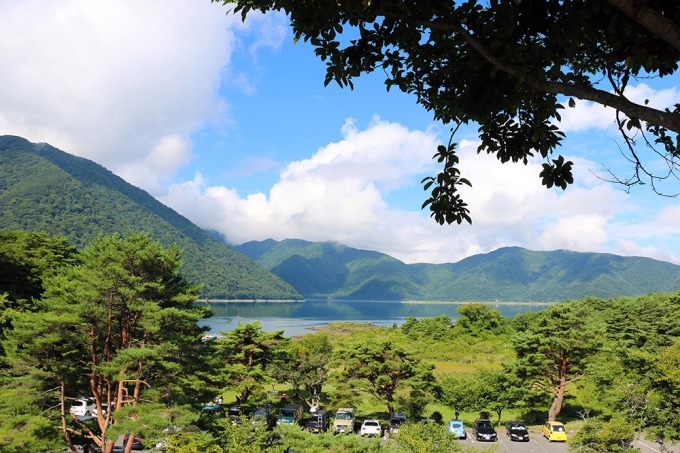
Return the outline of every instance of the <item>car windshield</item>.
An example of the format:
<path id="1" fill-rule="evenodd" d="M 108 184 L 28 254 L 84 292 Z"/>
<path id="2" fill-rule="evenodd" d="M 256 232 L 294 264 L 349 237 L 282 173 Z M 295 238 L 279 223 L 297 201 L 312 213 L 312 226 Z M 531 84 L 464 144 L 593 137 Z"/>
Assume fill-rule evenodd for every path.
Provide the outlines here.
<path id="1" fill-rule="evenodd" d="M 281 410 L 280 412 L 280 416 L 282 417 L 293 418 L 295 417 L 295 411 L 293 410 Z"/>
<path id="2" fill-rule="evenodd" d="M 511 430 L 526 430 L 526 428 L 524 426 L 520 425 L 512 425 L 511 428 Z"/>
<path id="3" fill-rule="evenodd" d="M 364 424 L 366 426 L 379 426 L 379 423 L 376 421 L 365 421 Z"/>
<path id="4" fill-rule="evenodd" d="M 491 429 L 492 427 L 491 423 L 487 421 L 483 422 L 479 422 L 478 424 L 478 427 L 482 429 Z"/>
<path id="5" fill-rule="evenodd" d="M 232 417 L 237 417 L 241 415 L 241 411 L 238 409 L 230 409 L 228 413 L 229 416 Z"/>
<path id="6" fill-rule="evenodd" d="M 564 431 L 564 427 L 559 425 L 555 425 L 554 427 L 553 425 L 553 431 L 558 432 L 562 432 Z"/>
<path id="7" fill-rule="evenodd" d="M 451 422 L 450 425 L 455 428 L 458 428 L 462 427 L 462 423 L 460 422 Z"/>
<path id="8" fill-rule="evenodd" d="M 351 415 L 348 413 L 339 413 L 336 415 L 336 419 L 341 420 L 349 420 L 351 419 Z"/>

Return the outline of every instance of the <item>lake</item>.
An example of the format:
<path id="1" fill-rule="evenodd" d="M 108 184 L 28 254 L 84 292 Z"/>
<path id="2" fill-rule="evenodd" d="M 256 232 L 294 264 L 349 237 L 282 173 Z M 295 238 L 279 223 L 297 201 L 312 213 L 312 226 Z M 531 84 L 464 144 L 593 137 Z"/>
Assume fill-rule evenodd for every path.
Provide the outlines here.
<path id="1" fill-rule="evenodd" d="M 380 326 L 401 325 L 408 316 L 419 318 L 447 315 L 454 319 L 458 317 L 457 308 L 467 303 L 461 302 L 420 302 L 398 301 L 346 301 L 309 299 L 303 302 L 208 302 L 214 313 L 212 318 L 201 320 L 199 324 L 210 327 L 210 333 L 217 333 L 235 328 L 240 323 L 260 321 L 264 331 L 283 330 L 286 336 L 294 336 L 303 335 L 318 327 L 337 321 L 368 322 Z M 491 302 L 486 304 L 499 311 L 504 316 L 511 318 L 520 313 L 545 309 L 554 303 L 533 303 Z"/>

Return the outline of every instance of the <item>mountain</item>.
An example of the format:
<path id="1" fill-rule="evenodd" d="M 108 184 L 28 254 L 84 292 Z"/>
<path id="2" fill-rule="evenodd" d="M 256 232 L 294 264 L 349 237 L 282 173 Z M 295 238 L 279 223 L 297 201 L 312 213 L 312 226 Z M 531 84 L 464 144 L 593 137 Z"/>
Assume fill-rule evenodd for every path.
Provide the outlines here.
<path id="1" fill-rule="evenodd" d="M 234 248 L 253 259 L 289 283 L 306 298 L 330 298 L 356 300 L 518 301 L 557 301 L 582 298 L 588 296 L 606 298 L 622 296 L 632 296 L 656 292 L 680 291 L 680 266 L 648 258 L 628 257 L 599 253 L 582 253 L 563 250 L 543 252 L 514 247 L 502 248 L 490 253 L 471 256 L 456 263 L 438 264 L 407 264 L 382 253 L 355 249 L 333 242 L 316 243 L 293 239 L 278 242 L 273 240 L 246 243 Z"/>
<path id="2" fill-rule="evenodd" d="M 98 233 L 110 234 L 116 232 L 123 234 L 132 231 L 143 231 L 166 246 L 175 243 L 183 250 L 183 265 L 181 271 L 191 281 L 204 283 L 203 296 L 215 299 L 301 299 L 300 294 L 284 281 L 172 210 L 159 202 L 146 192 L 126 182 L 103 167 L 89 160 L 73 156 L 46 144 L 35 144 L 17 136 L 0 136 L 0 228 L 31 231 L 44 231 L 65 236 L 78 247 L 86 246 Z"/>

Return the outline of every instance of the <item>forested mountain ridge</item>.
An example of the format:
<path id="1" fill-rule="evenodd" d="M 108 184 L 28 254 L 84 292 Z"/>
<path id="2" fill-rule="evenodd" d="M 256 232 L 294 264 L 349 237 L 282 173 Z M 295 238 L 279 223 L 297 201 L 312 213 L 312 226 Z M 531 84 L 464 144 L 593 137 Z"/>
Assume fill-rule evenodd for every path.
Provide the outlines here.
<path id="1" fill-rule="evenodd" d="M 79 247 L 89 244 L 98 234 L 125 233 L 132 231 L 143 231 L 166 246 L 175 243 L 183 250 L 182 272 L 190 280 L 204 285 L 202 297 L 233 299 L 299 299 L 301 295 L 289 285 L 242 254 L 233 250 L 142 190 L 128 183 L 103 167 L 89 160 L 68 154 L 47 144 L 35 144 L 17 136 L 0 136 L 0 228 L 11 230 L 39 231 L 66 236 L 72 243 Z"/>
<path id="2" fill-rule="evenodd" d="M 249 242 L 235 248 L 256 261 L 292 285 L 306 298 L 329 298 L 360 300 L 520 301 L 558 301 L 592 296 L 602 298 L 639 295 L 657 292 L 670 292 L 680 290 L 680 266 L 666 262 L 640 257 L 627 257 L 602 253 L 584 253 L 562 250 L 544 252 L 527 250 L 519 247 L 502 248 L 486 254 L 475 255 L 455 263 L 437 264 L 407 264 L 382 253 L 355 249 L 331 242 L 314 243 L 295 239 L 288 239 L 278 242 L 273 240 Z"/>

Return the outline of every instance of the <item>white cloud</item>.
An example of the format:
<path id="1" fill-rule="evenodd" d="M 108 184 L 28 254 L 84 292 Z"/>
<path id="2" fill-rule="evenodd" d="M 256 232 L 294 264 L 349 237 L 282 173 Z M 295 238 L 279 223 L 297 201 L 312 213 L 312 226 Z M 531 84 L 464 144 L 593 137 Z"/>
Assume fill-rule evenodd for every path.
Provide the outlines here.
<path id="1" fill-rule="evenodd" d="M 602 105 L 587 101 L 575 99 L 575 107 L 566 107 L 560 112 L 561 120 L 558 125 L 563 132 L 581 132 L 594 129 L 598 130 L 602 130 L 615 127 L 615 111 Z"/>
<path id="2" fill-rule="evenodd" d="M 622 240 L 618 242 L 614 253 L 625 256 L 636 256 L 647 257 L 659 260 L 680 264 L 680 256 L 672 251 L 672 248 L 668 247 L 653 245 L 646 246 L 631 240 Z"/>
<path id="3" fill-rule="evenodd" d="M 591 130 L 604 130 L 610 128 L 615 128 L 615 110 L 593 102 L 574 99 L 575 107 L 571 108 L 567 106 L 560 112 L 561 120 L 559 124 L 560 129 L 565 132 L 581 132 Z M 631 101 L 661 110 L 668 108 L 680 102 L 680 90 L 676 87 L 665 89 L 657 90 L 644 83 L 627 86 L 626 95 Z"/>
<path id="4" fill-rule="evenodd" d="M 161 200 L 206 228 L 220 231 L 233 244 L 252 240 L 298 238 L 314 241 L 334 240 L 353 247 L 382 251 L 407 262 L 454 262 L 472 254 L 487 252 L 500 247 L 518 245 L 536 250 L 567 249 L 581 251 L 603 251 L 614 240 L 609 225 L 619 213 L 634 209 L 628 205 L 628 196 L 596 178 L 586 170 L 590 162 L 577 159 L 577 184 L 564 191 L 557 189 L 547 190 L 539 183 L 540 164 L 500 164 L 494 156 L 476 154 L 476 143 L 462 142 L 459 151 L 461 172 L 473 182 L 473 188 L 463 193 L 472 213 L 474 225 L 439 226 L 424 212 L 393 209 L 386 201 L 389 192 L 421 178 L 423 173 L 433 174 L 431 155 L 439 140 L 432 132 L 410 131 L 401 125 L 376 119 L 364 129 L 359 129 L 354 121 L 348 120 L 342 128 L 343 139 L 321 148 L 310 158 L 290 163 L 282 172 L 268 194 L 258 193 L 243 197 L 227 187 L 212 187 L 200 177 L 191 182 L 175 185 Z"/>
<path id="5" fill-rule="evenodd" d="M 211 187 L 201 179 L 188 183 L 174 185 L 161 200 L 197 222 L 200 226 L 220 231 L 233 243 L 270 238 L 281 239 L 293 237 L 316 241 L 335 240 L 350 244 L 362 243 L 366 247 L 375 242 L 382 244 L 411 223 L 401 221 L 401 217 L 413 214 L 390 211 L 383 197 L 391 190 L 397 189 L 430 166 L 432 150 L 436 147 L 436 138 L 433 133 L 409 130 L 402 126 L 375 118 L 367 129 L 360 131 L 352 121 L 348 121 L 343 129 L 344 139 L 321 148 L 310 158 L 290 163 L 282 172 L 279 180 L 267 194 L 258 193 L 242 198 L 234 191 L 224 187 Z"/>
<path id="6" fill-rule="evenodd" d="M 25 0 L 20 2 L 1 2 L 0 7 L 0 26 L 4 37 L 0 42 L 0 106 L 0 133 L 20 135 L 33 141 L 46 142 L 75 154 L 92 159 L 115 171 L 127 170 L 129 174 L 163 175 L 184 164 L 191 157 L 189 135 L 206 122 L 224 115 L 226 102 L 218 96 L 222 68 L 229 63 L 234 41 L 234 28 L 241 26 L 238 18 L 225 16 L 223 7 L 205 2 L 134 0 L 109 1 L 93 0 L 42 1 Z"/>

